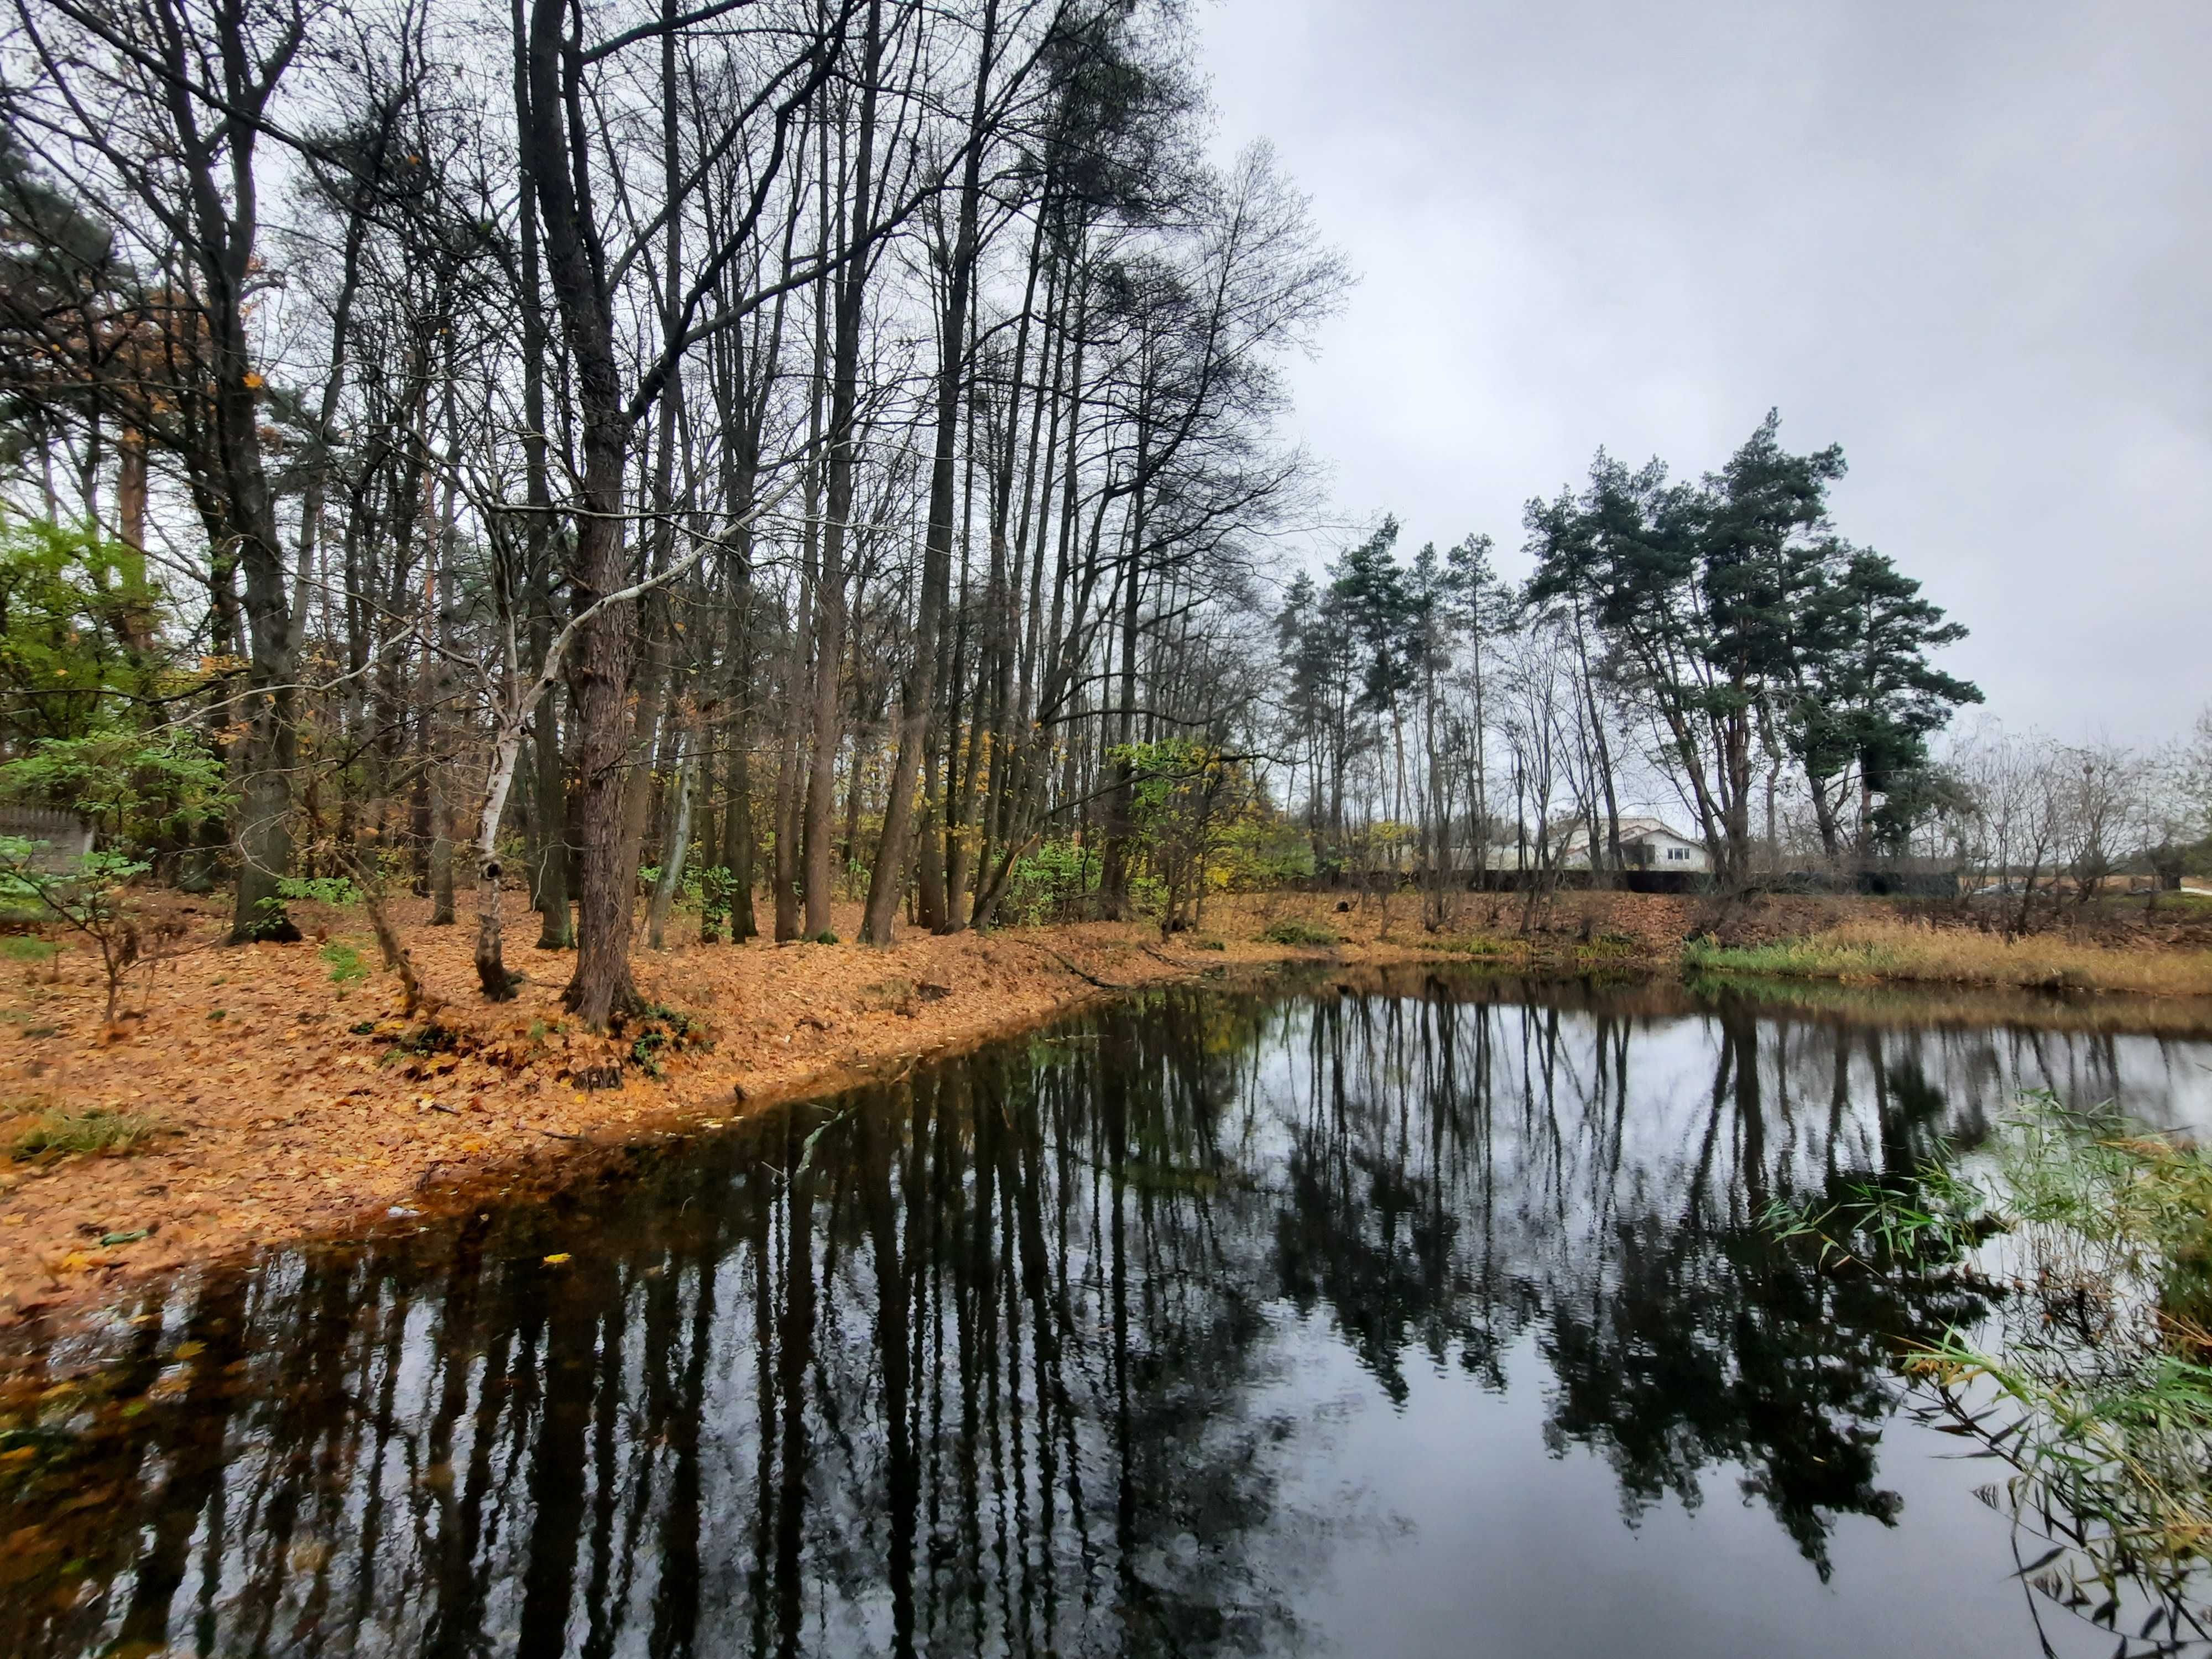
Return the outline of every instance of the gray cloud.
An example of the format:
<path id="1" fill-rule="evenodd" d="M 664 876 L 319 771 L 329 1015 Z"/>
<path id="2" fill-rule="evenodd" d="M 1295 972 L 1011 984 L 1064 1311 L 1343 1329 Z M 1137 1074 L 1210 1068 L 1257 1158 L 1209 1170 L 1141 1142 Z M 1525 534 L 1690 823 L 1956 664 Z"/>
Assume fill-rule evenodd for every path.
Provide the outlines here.
<path id="1" fill-rule="evenodd" d="M 1316 362 L 1297 369 L 1298 431 L 1334 468 L 1337 498 L 1348 513 L 1398 512 L 1413 545 L 1484 529 L 1517 549 L 1521 501 L 1580 477 L 1596 447 L 1696 472 L 1715 464 L 1777 404 L 1793 447 L 1842 442 L 1852 471 L 1833 497 L 1841 529 L 1889 554 L 1975 632 L 1948 665 L 1982 683 L 1997 714 L 2067 737 L 2166 738 L 2212 696 L 2202 565 L 2212 532 L 2212 397 L 2204 309 L 2212 130 L 2201 108 L 2212 59 L 2212 8 L 2197 0 L 1889 4 L 1764 0 L 1755 3 L 1463 5 L 1447 0 L 1222 0 L 1199 15 L 1227 144 L 1269 137 L 1364 278 Z"/>

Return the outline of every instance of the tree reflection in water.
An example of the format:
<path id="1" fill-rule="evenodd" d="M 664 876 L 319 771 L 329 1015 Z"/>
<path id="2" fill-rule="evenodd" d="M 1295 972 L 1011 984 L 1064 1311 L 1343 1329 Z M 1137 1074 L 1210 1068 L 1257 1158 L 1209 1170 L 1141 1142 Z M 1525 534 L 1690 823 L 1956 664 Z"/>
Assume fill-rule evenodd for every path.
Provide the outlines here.
<path id="1" fill-rule="evenodd" d="M 1291 1493 L 1324 1400 L 1289 1371 L 1288 1325 L 1332 1329 L 1391 1402 L 1423 1366 L 1504 1389 L 1507 1351 L 1531 1340 L 1552 1374 L 1545 1436 L 1608 1462 L 1627 1517 L 1723 1477 L 1765 1505 L 1822 1576 L 1838 1516 L 1893 1517 L 1876 1462 L 1897 1341 L 1977 1310 L 1823 1276 L 1760 1242 L 1761 1206 L 1866 1170 L 1907 1169 L 1940 1133 L 1966 1140 L 2051 1055 L 2002 1030 L 1920 1032 L 1765 1014 L 1727 1000 L 1687 1015 L 1619 995 L 1439 981 L 1316 996 L 1165 993 L 821 1105 L 775 1112 L 704 1140 L 643 1151 L 585 1188 L 396 1241 L 289 1255 L 167 1292 L 106 1336 L 21 1356 L 10 1376 L 0 1487 L 0 1652 L 217 1654 L 1255 1653 L 1298 1646 L 1293 1605 L 1325 1568 L 1336 1516 L 1301 1510 Z M 2060 1069 L 2117 1065 L 2092 1039 L 2064 1039 Z"/>

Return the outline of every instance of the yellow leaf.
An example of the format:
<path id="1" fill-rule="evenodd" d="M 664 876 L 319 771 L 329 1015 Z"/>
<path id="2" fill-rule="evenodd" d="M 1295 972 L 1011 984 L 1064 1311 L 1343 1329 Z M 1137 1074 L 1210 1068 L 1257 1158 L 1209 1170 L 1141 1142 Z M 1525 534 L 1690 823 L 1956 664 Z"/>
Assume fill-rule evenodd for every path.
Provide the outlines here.
<path id="1" fill-rule="evenodd" d="M 557 1265 L 565 1264 L 572 1259 L 569 1252 L 560 1252 L 545 1255 L 543 1260 L 545 1265 Z"/>

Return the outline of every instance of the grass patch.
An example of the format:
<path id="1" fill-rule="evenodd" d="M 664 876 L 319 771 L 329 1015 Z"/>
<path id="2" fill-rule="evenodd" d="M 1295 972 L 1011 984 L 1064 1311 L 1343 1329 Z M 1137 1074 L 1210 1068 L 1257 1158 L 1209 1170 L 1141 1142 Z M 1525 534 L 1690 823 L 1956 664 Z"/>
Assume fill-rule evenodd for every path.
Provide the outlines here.
<path id="1" fill-rule="evenodd" d="M 1682 964 L 1700 972 L 1794 977 L 1993 985 L 2061 990 L 2120 991 L 2157 995 L 2212 995 L 2212 952 L 2179 951 L 2118 950 L 2039 935 L 2008 942 L 1998 936 L 1871 919 L 1850 921 L 1818 933 L 1752 946 L 1723 946 L 1707 939 L 1691 940 L 1682 947 Z"/>
<path id="2" fill-rule="evenodd" d="M 2003 1129 L 1994 1168 L 1969 1171 L 1946 1157 L 1907 1179 L 1850 1186 L 1843 1200 L 1817 1212 L 1773 1210 L 1767 1223 L 1781 1237 L 1814 1240 L 1829 1267 L 1899 1281 L 1916 1276 L 2001 1272 L 1996 1315 L 1975 1329 L 1948 1328 L 1936 1341 L 1909 1350 L 1902 1364 L 1925 1415 L 2010 1468 L 2010 1477 L 1982 1494 L 2039 1544 L 2021 1553 L 2028 1589 L 2067 1611 L 2112 1631 L 2124 1595 L 2146 1638 L 2163 1625 L 2172 1641 L 2204 1640 L 2207 1597 L 2212 1591 L 2212 1158 L 2191 1144 L 2134 1127 L 2108 1112 L 2075 1114 L 2039 1093 Z M 1976 1253 L 1983 1240 L 1996 1231 L 2009 1235 L 2002 1252 Z"/>
<path id="3" fill-rule="evenodd" d="M 2147 997 L 2083 997 L 2054 1001 L 2046 992 L 2010 986 L 1863 979 L 1849 980 L 1759 975 L 1730 972 L 1707 974 L 1685 971 L 1680 982 L 1694 996 L 1709 1001 L 1731 995 L 1774 1007 L 1908 1027 L 1923 1027 L 1948 1024 L 2033 1024 L 2038 1030 L 2159 1036 L 2195 1039 L 2205 1033 L 2205 1012 L 2191 1000 Z"/>
<path id="4" fill-rule="evenodd" d="M 324 945 L 320 953 L 323 960 L 331 966 L 331 980 L 340 986 L 366 979 L 370 972 L 356 947 L 331 940 Z"/>
<path id="5" fill-rule="evenodd" d="M 61 949 L 58 945 L 35 934 L 21 933 L 0 936 L 0 955 L 15 962 L 42 963 L 51 959 Z"/>
<path id="6" fill-rule="evenodd" d="M 1526 962 L 1534 954 L 1530 942 L 1525 939 L 1484 933 L 1478 933 L 1436 941 L 1439 948 L 1485 962 L 1518 963 Z"/>
<path id="7" fill-rule="evenodd" d="M 1299 918 L 1286 916 L 1273 921 L 1260 935 L 1261 941 L 1285 945 L 1334 945 L 1340 943 L 1340 936 L 1334 931 Z"/>
<path id="8" fill-rule="evenodd" d="M 17 1135 L 12 1146 L 13 1157 L 21 1159 L 79 1153 L 124 1153 L 131 1152 L 154 1133 L 157 1126 L 151 1117 L 89 1108 L 78 1113 L 53 1109 L 41 1114 L 29 1128 Z"/>

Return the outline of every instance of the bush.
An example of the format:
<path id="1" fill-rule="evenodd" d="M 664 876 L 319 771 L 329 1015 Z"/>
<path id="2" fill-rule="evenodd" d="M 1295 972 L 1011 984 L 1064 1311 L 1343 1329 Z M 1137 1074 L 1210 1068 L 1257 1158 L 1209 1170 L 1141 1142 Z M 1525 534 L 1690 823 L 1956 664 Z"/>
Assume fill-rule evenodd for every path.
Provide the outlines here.
<path id="1" fill-rule="evenodd" d="M 152 963 L 132 915 L 126 890 L 149 866 L 110 852 L 92 852 L 68 860 L 51 860 L 40 850 L 44 844 L 0 836 L 0 904 L 19 911 L 34 907 L 88 940 L 100 953 L 106 982 L 107 1027 L 114 1028 L 124 975 L 134 964 Z"/>
<path id="2" fill-rule="evenodd" d="M 1262 941 L 1285 945 L 1332 945 L 1340 943 L 1340 936 L 1331 930 L 1316 925 L 1297 917 L 1284 917 L 1271 924 L 1261 935 Z"/>
<path id="3" fill-rule="evenodd" d="M 331 968 L 331 980 L 340 986 L 367 978 L 369 971 L 358 950 L 352 946 L 334 940 L 324 945 L 320 954 Z"/>
<path id="4" fill-rule="evenodd" d="M 1036 926 L 1074 918 L 1097 885 L 1097 866 L 1087 848 L 1066 839 L 1044 842 L 1016 862 L 1001 908 L 1006 919 L 1018 925 Z"/>
<path id="5" fill-rule="evenodd" d="M 1295 823 L 1281 818 L 1254 813 L 1231 824 L 1213 868 L 1209 872 L 1209 884 L 1216 890 L 1243 892 L 1273 891 L 1310 885 L 1316 875 L 1313 849 L 1306 832 Z"/>
<path id="6" fill-rule="evenodd" d="M 1162 939 L 1189 925 L 1206 890 L 1218 885 L 1230 841 L 1259 805 L 1261 793 L 1245 764 L 1196 739 L 1180 738 L 1149 744 L 1120 746 L 1109 751 L 1109 758 L 1127 769 L 1131 791 L 1131 817 L 1145 877 L 1130 884 L 1131 895 L 1145 912 L 1157 916 Z"/>
<path id="7" fill-rule="evenodd" d="M 173 730 L 150 737 L 126 730 L 102 729 L 81 737 L 41 740 L 26 756 L 0 766 L 0 794 L 14 800 L 66 807 L 96 826 L 104 844 L 137 848 L 184 845 L 222 816 L 229 801 L 222 763 L 196 732 Z"/>
<path id="8" fill-rule="evenodd" d="M 678 885 L 674 908 L 701 908 L 708 900 L 706 872 L 696 857 L 688 857 Z M 648 899 L 658 888 L 664 867 L 658 864 L 641 866 L 638 873 L 638 890 L 640 897 Z"/>
<path id="9" fill-rule="evenodd" d="M 278 879 L 277 892 L 281 900 L 289 902 L 312 902 L 342 908 L 361 904 L 363 894 L 356 883 L 343 877 L 284 877 Z"/>

